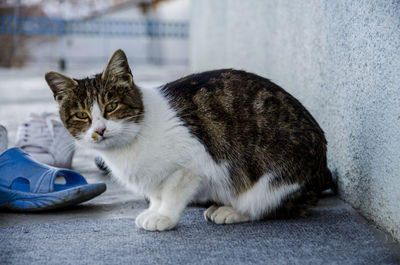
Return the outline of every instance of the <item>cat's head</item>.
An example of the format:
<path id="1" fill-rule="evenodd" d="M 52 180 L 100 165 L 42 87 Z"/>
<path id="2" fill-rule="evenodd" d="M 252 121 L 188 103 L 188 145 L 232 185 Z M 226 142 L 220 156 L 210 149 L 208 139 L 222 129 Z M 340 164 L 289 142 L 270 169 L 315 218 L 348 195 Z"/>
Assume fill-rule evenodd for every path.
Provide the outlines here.
<path id="1" fill-rule="evenodd" d="M 54 95 L 55 100 L 58 102 L 60 111 L 60 118 L 70 133 L 79 143 L 91 148 L 100 149 L 116 148 L 124 146 L 133 141 L 140 130 L 142 122 L 144 118 L 144 109 L 142 99 L 142 95 L 139 89 L 134 83 L 125 53 L 121 50 L 117 50 L 111 57 L 103 73 L 95 75 L 94 77 L 79 80 L 71 78 L 55 72 L 46 73 L 45 78 Z"/>

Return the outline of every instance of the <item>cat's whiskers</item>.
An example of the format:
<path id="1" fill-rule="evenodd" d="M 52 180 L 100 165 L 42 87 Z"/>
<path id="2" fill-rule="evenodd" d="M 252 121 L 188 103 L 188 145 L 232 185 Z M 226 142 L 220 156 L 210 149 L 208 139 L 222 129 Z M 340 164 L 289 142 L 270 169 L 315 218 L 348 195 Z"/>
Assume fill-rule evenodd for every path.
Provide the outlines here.
<path id="1" fill-rule="evenodd" d="M 75 148 L 75 142 L 72 142 L 65 145 L 66 146 L 59 147 L 59 150 L 57 150 L 61 153 L 69 153 L 69 152 L 74 150 Z"/>
<path id="2" fill-rule="evenodd" d="M 120 120 L 124 122 L 125 122 L 129 120 L 129 119 L 136 118 L 144 116 L 144 114 L 142 113 L 137 115 L 128 116 Z"/>
<path id="3" fill-rule="evenodd" d="M 137 130 L 133 130 L 132 128 L 127 127 L 123 127 L 120 129 L 120 133 L 124 134 L 129 135 L 135 134 L 135 138 L 136 137 L 142 138 L 142 134 L 141 136 L 140 134 Z"/>
<path id="4" fill-rule="evenodd" d="M 190 113 L 181 114 L 182 113 L 184 113 L 184 110 L 180 110 L 178 111 L 180 114 L 179 117 L 181 118 L 189 116 L 196 112 L 197 111 L 188 112 Z M 174 118 L 176 117 L 171 117 Z"/>

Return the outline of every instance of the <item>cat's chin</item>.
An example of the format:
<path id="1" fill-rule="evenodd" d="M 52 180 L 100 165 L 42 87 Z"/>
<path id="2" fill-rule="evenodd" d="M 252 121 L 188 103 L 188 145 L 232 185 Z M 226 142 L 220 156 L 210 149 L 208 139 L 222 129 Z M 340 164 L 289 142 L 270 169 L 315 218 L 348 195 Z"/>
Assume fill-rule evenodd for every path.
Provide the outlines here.
<path id="1" fill-rule="evenodd" d="M 128 139 L 124 139 L 126 140 L 124 141 L 120 139 L 107 138 L 100 141 L 92 142 L 85 141 L 83 140 L 78 141 L 79 145 L 83 147 L 91 149 L 100 150 L 116 149 L 124 147 L 130 143 L 132 141 L 128 141 Z"/>

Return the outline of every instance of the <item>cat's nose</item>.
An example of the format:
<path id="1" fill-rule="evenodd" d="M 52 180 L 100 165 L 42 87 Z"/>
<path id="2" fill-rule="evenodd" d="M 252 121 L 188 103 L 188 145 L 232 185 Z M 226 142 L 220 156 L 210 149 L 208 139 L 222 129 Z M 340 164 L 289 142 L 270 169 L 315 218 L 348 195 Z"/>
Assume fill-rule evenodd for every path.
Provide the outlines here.
<path id="1" fill-rule="evenodd" d="M 103 136 L 104 133 L 106 129 L 105 127 L 99 127 L 101 128 L 96 128 L 95 131 L 98 135 Z"/>

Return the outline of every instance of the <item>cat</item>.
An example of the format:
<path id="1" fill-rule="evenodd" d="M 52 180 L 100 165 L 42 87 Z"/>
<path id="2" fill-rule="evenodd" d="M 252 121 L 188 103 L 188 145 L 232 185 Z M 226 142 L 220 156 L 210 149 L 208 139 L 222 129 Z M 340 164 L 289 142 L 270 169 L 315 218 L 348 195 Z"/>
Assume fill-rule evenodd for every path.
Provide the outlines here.
<path id="1" fill-rule="evenodd" d="M 59 114 L 66 128 L 79 144 L 99 152 L 115 178 L 131 190 L 144 194 L 150 201 L 150 207 L 137 216 L 136 221 L 137 227 L 152 231 L 162 231 L 175 228 L 185 208 L 192 202 L 213 203 L 204 213 L 206 220 L 219 224 L 227 224 L 259 220 L 284 213 L 303 216 L 309 206 L 315 204 L 319 193 L 328 187 L 332 181 L 326 158 L 327 144 L 324 133 L 316 121 L 300 102 L 277 85 L 262 77 L 248 72 L 230 69 L 215 70 L 186 76 L 155 89 L 141 89 L 135 84 L 125 53 L 118 49 L 110 58 L 104 71 L 90 78 L 74 79 L 55 72 L 47 72 L 45 78 L 59 105 Z"/>

